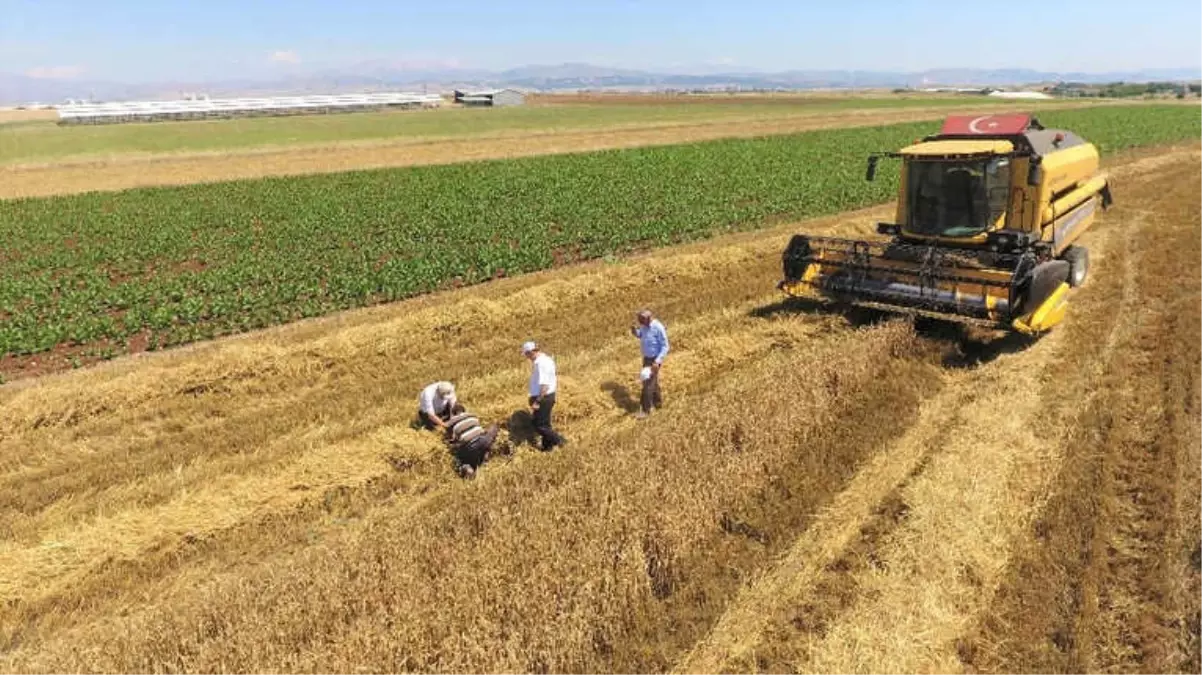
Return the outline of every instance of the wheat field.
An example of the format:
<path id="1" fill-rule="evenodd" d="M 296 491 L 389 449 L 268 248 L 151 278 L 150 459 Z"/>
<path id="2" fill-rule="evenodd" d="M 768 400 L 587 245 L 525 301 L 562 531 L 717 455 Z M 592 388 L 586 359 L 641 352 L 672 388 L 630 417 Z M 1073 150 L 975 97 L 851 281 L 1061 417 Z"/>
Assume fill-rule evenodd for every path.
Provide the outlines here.
<path id="1" fill-rule="evenodd" d="M 787 302 L 776 292 L 781 250 L 794 231 L 860 237 L 890 209 L 882 207 L 659 251 L 622 261 L 580 265 L 9 384 L 0 397 L 0 671 L 160 672 L 366 671 L 537 672 L 830 672 L 1199 671 L 1200 294 L 1199 145 L 1131 151 L 1110 160 L 1116 204 L 1087 235 L 1094 266 L 1061 328 L 1033 343 L 982 331 Z M 490 458 L 475 481 L 460 481 L 439 439 L 410 425 L 419 388 L 443 377 L 455 381 L 464 402 L 488 421 L 504 422 L 513 449 Z M 523 388 L 529 366 L 517 352 L 525 339 L 538 339 L 559 362 L 561 394 L 555 415 L 571 445 L 546 455 L 532 449 Z M 645 422 L 634 421 L 639 350 L 625 329 L 642 306 L 651 306 L 669 327 L 674 349 L 662 374 L 667 406 Z"/>

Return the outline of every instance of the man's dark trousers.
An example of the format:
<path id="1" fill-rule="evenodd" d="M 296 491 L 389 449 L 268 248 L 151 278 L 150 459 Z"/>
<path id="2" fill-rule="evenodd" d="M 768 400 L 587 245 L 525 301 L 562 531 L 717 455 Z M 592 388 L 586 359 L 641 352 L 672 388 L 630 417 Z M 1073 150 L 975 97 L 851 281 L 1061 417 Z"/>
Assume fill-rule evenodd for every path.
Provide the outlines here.
<path id="1" fill-rule="evenodd" d="M 538 409 L 533 411 L 533 427 L 542 439 L 542 450 L 548 451 L 557 446 L 563 444 L 564 440 L 552 427 L 551 416 L 557 394 L 552 393 L 545 396 L 539 404 Z M 538 399 L 532 396 L 529 401 L 532 403 Z"/>
<path id="2" fill-rule="evenodd" d="M 642 383 L 641 403 L 641 407 L 644 412 L 650 413 L 653 406 L 657 408 L 662 407 L 662 396 L 659 385 L 658 378 L 658 373 L 653 369 L 651 377 Z M 643 357 L 643 367 L 653 367 L 655 362 L 655 357 Z"/>
<path id="3" fill-rule="evenodd" d="M 455 451 L 455 455 L 460 463 L 469 465 L 476 470 L 483 463 L 487 453 L 494 443 L 499 431 L 498 425 L 493 424 L 481 435 L 465 443 L 459 444 Z"/>

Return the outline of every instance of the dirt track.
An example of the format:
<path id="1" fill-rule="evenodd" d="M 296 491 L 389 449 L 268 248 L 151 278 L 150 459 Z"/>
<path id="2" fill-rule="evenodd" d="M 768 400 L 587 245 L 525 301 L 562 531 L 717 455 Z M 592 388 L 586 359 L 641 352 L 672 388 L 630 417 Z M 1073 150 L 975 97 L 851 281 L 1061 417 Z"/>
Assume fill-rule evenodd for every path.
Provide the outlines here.
<path id="1" fill-rule="evenodd" d="M 699 123 L 666 123 L 598 129 L 535 132 L 523 131 L 459 138 L 414 138 L 391 141 L 371 141 L 205 153 L 120 155 L 94 160 L 0 166 L 0 199 L 118 190 L 155 185 L 180 185 L 262 177 L 323 173 L 378 168 L 452 163 L 465 161 L 693 142 L 723 138 L 783 134 L 835 127 L 868 126 L 939 118 L 958 108 L 945 106 L 932 108 L 856 109 L 787 115 L 775 118 L 754 117 Z M 1013 106 L 965 104 L 974 111 L 1013 110 Z M 1056 109 L 1077 107 L 1065 104 Z"/>
<path id="2" fill-rule="evenodd" d="M 780 251 L 790 233 L 864 234 L 884 208 L 671 250 L 618 264 L 596 263 L 419 299 L 0 388 L 0 607 L 0 670 L 665 670 L 974 671 L 1125 670 L 1198 671 L 1199 429 L 1199 153 L 1196 145 L 1168 153 L 1144 152 L 1113 168 L 1116 206 L 1089 235 L 1094 267 L 1064 326 L 1028 348 L 1006 339 L 788 305 L 774 291 Z M 526 367 L 514 345 L 538 337 L 559 359 L 564 398 L 559 418 L 573 445 L 547 456 L 526 448 L 493 461 L 474 484 L 457 482 L 437 441 L 407 426 L 416 390 L 437 376 L 455 379 L 468 403 L 492 420 L 522 409 Z M 672 330 L 674 353 L 664 375 L 669 408 L 640 426 L 629 417 L 637 347 L 624 332 L 632 308 L 655 306 Z"/>

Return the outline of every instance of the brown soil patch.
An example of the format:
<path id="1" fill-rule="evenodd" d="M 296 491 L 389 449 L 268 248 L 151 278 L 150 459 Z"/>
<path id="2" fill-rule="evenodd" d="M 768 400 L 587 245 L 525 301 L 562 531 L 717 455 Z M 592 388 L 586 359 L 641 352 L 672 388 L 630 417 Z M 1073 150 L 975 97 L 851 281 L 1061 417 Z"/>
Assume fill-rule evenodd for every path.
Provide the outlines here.
<path id="1" fill-rule="evenodd" d="M 56 121 L 58 118 L 57 112 L 53 110 L 32 110 L 0 109 L 0 124 L 16 122 L 41 121 Z"/>

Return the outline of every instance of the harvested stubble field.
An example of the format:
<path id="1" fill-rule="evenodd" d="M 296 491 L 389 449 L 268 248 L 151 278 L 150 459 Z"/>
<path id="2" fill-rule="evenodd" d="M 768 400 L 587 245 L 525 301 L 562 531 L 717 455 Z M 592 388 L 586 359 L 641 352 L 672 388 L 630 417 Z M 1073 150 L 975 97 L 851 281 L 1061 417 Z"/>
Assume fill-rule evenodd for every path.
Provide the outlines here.
<path id="1" fill-rule="evenodd" d="M 773 290 L 781 249 L 792 231 L 864 236 L 884 207 L 671 249 L 614 264 L 594 263 L 516 278 L 5 386 L 0 397 L 0 669 L 8 671 L 721 671 L 1198 671 L 1200 429 L 1199 146 L 1127 152 L 1111 162 L 1116 205 L 1087 236 L 1094 258 L 1091 282 L 1076 293 L 1067 323 L 1030 346 L 992 335 L 785 303 Z M 559 358 L 563 396 L 559 416 L 572 445 L 546 456 L 523 446 L 490 462 L 475 482 L 458 482 L 438 441 L 408 426 L 418 386 L 438 377 L 453 378 L 467 403 L 523 440 L 525 364 L 514 345 L 536 336 Z M 638 351 L 625 330 L 633 308 L 651 304 L 667 321 L 676 348 L 664 373 L 668 407 L 644 424 L 630 419 Z"/>

